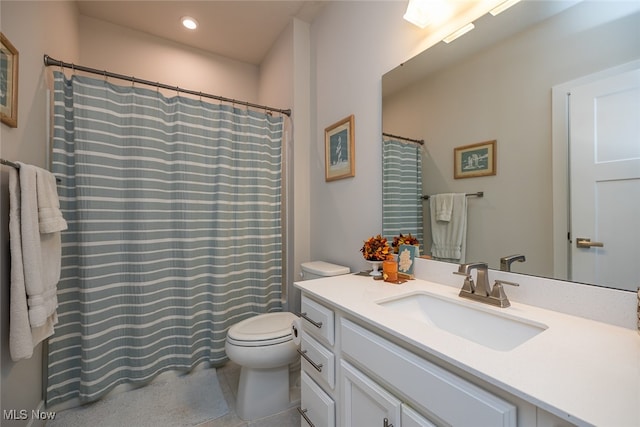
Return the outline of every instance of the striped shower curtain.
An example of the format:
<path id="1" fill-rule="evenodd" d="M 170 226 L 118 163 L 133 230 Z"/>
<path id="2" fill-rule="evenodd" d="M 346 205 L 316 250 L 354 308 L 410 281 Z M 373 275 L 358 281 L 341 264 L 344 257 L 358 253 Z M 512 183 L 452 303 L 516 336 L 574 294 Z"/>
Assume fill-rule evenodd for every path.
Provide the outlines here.
<path id="1" fill-rule="evenodd" d="M 227 359 L 223 348 L 227 329 L 236 322 L 259 313 L 281 310 L 282 262 L 281 179 L 282 117 L 181 97 L 166 97 L 157 91 L 133 86 L 118 86 L 103 80 L 77 76 L 67 79 L 62 72 L 54 72 L 54 142 L 52 169 L 59 179 L 60 205 L 70 226 L 63 238 L 62 276 L 59 285 L 58 326 L 49 342 L 47 404 L 55 404 L 75 397 L 84 403 L 96 400 L 121 383 L 144 383 L 168 369 L 188 370 L 204 360 L 217 365 Z"/>
<path id="2" fill-rule="evenodd" d="M 394 139 L 384 139 L 383 144 L 383 235 L 392 243 L 394 236 L 411 234 L 419 240 L 421 249 L 424 250 L 423 231 L 422 173 L 422 146 L 411 142 L 404 142 Z"/>

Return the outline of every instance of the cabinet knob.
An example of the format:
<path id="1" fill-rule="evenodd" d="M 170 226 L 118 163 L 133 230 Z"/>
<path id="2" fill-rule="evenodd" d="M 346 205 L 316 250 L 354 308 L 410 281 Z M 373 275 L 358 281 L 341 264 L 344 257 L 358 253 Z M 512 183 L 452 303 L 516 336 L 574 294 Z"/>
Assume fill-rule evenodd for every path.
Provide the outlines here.
<path id="1" fill-rule="evenodd" d="M 384 418 L 383 423 L 383 427 L 393 427 L 393 424 L 389 424 L 389 420 L 386 418 Z"/>

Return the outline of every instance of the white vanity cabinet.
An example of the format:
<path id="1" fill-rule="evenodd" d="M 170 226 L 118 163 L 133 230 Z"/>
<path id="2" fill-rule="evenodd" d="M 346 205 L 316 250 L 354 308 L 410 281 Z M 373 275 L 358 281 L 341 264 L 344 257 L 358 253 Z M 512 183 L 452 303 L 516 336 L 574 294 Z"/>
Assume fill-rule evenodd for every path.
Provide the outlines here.
<path id="1" fill-rule="evenodd" d="M 336 399 L 335 395 L 336 375 L 336 359 L 334 350 L 335 336 L 335 327 L 334 323 L 335 315 L 333 310 L 307 297 L 303 297 L 301 306 L 302 330 L 302 336 L 299 351 L 301 355 L 301 404 L 298 410 L 302 417 L 301 426 L 332 427 L 336 426 Z"/>
<path id="2" fill-rule="evenodd" d="M 302 304 L 303 324 L 300 350 L 303 354 L 301 378 L 301 426 L 332 427 L 429 427 L 450 425 L 456 426 L 527 427 L 564 427 L 570 424 L 521 399 L 493 386 L 486 385 L 461 372 L 453 373 L 411 351 L 411 347 L 394 342 L 367 322 L 356 319 L 326 302 L 321 303 L 303 293 Z"/>

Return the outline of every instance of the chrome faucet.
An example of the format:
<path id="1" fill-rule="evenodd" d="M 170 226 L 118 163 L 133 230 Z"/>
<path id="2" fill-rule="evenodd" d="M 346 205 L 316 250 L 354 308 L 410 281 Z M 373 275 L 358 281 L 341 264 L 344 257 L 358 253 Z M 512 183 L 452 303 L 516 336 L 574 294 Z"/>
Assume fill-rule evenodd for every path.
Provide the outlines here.
<path id="1" fill-rule="evenodd" d="M 511 270 L 511 264 L 516 261 L 521 262 L 525 262 L 526 260 L 525 255 L 516 254 L 514 255 L 507 256 L 500 258 L 500 270 L 510 272 Z"/>
<path id="2" fill-rule="evenodd" d="M 502 280 L 496 280 L 492 289 L 490 285 L 488 277 L 488 263 L 480 262 L 475 263 L 461 264 L 455 274 L 462 275 L 466 277 L 462 288 L 459 294 L 460 297 L 466 298 L 497 306 L 503 308 L 509 307 L 510 303 L 504 291 L 503 285 L 520 286 L 516 283 Z M 476 269 L 476 279 L 477 283 L 474 282 L 471 271 Z"/>

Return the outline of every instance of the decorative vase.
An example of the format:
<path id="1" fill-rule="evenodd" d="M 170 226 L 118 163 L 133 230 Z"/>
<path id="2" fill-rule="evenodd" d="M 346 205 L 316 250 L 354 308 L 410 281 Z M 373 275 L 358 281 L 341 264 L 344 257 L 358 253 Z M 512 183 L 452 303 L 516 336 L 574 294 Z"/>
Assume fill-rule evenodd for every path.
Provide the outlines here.
<path id="1" fill-rule="evenodd" d="M 398 282 L 398 262 L 392 259 L 387 260 L 383 261 L 382 266 L 383 270 L 383 274 L 385 281 L 392 282 Z"/>
<path id="2" fill-rule="evenodd" d="M 369 274 L 370 276 L 377 277 L 382 275 L 382 274 L 379 270 L 379 269 L 381 265 L 382 261 L 373 261 L 367 260 L 367 262 L 371 264 L 372 268 L 372 270 Z"/>

